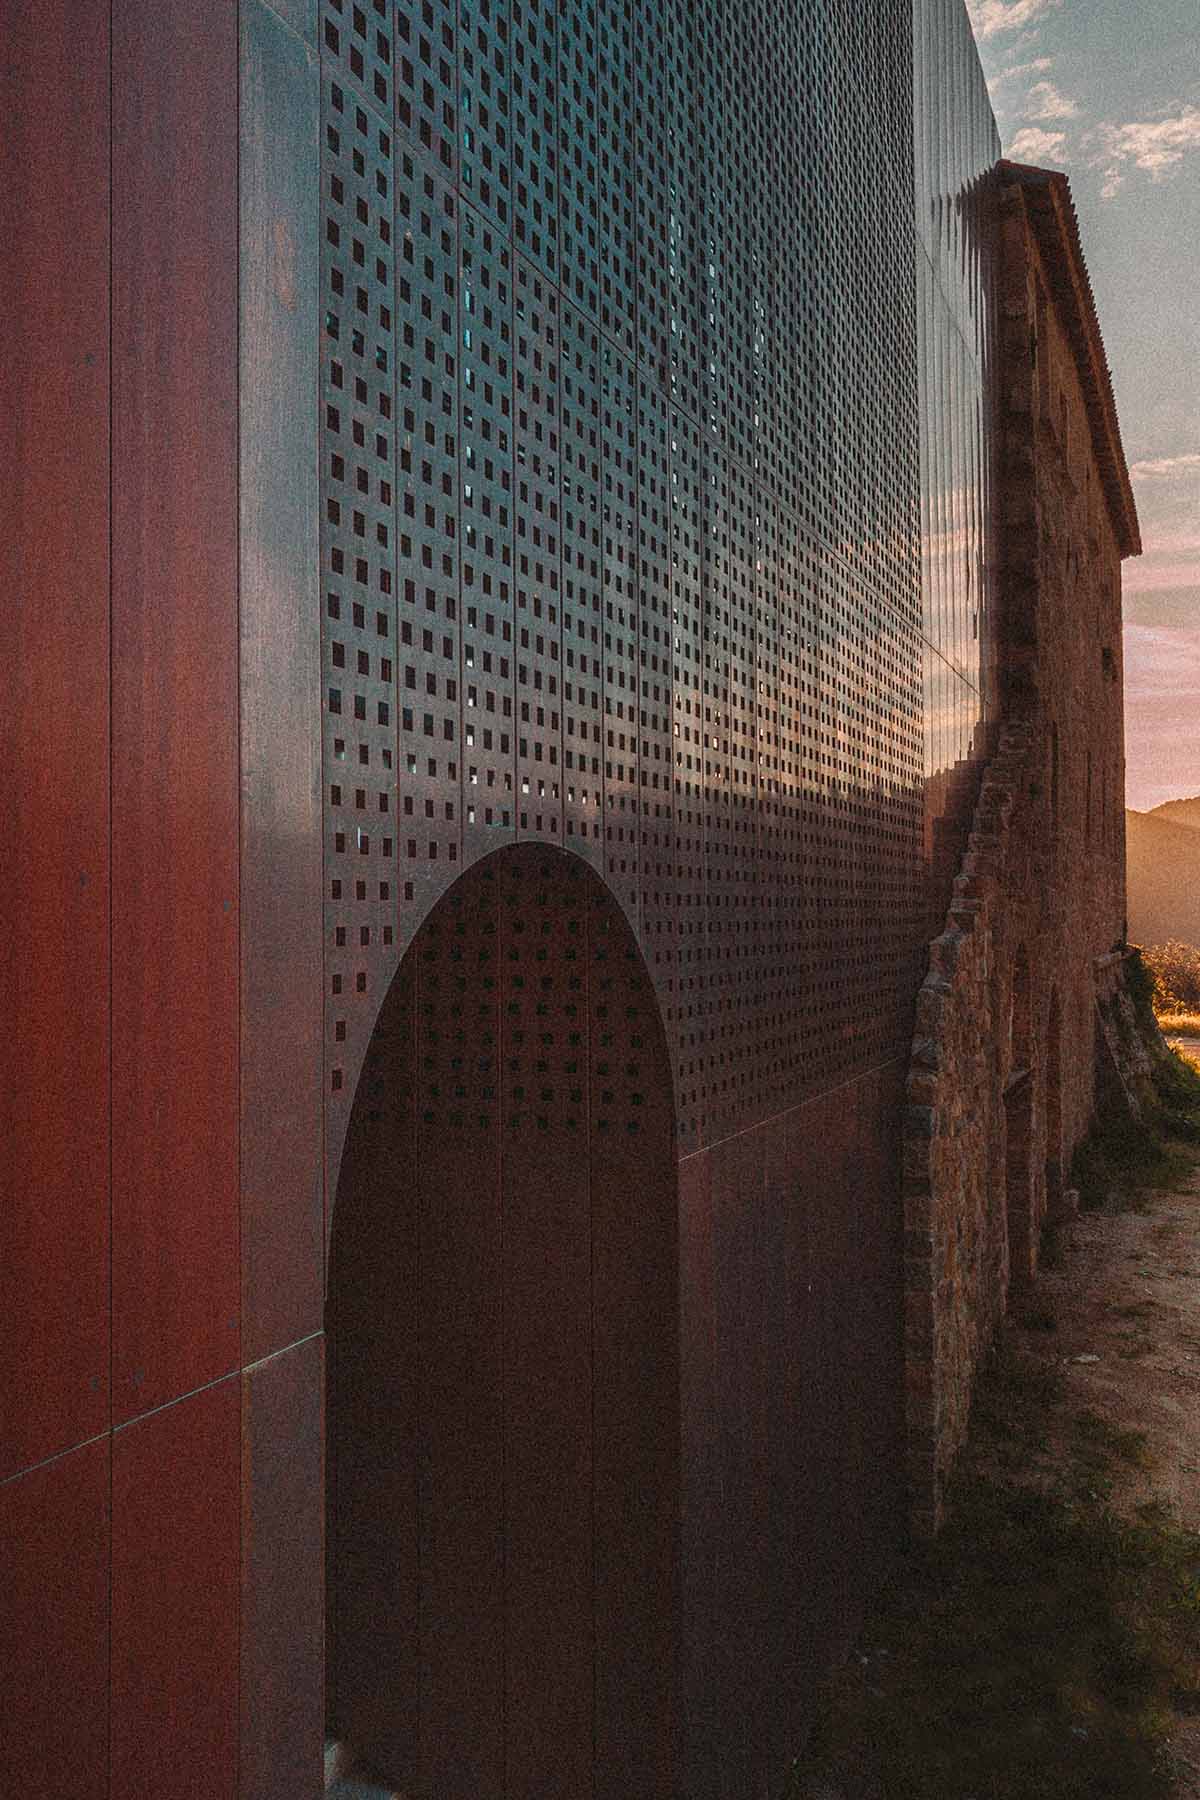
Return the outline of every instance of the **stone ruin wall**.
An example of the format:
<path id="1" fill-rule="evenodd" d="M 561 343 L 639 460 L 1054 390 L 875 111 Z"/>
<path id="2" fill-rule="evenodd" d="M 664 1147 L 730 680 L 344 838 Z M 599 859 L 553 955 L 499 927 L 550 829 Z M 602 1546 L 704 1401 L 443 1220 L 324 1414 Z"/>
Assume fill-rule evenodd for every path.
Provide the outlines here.
<path id="1" fill-rule="evenodd" d="M 1034 1278 L 1046 1212 L 1065 1205 L 1072 1153 L 1094 1115 L 1098 987 L 1119 987 L 1125 930 L 1120 585 L 1121 544 L 1103 492 L 1078 349 L 1062 299 L 1063 268 L 1048 265 L 1032 210 L 1053 196 L 1017 181 L 1001 183 L 997 202 L 999 358 L 997 413 L 998 730 L 996 751 L 983 776 L 968 846 L 919 998 L 907 1097 L 904 1154 L 907 1412 L 911 1514 L 916 1530 L 934 1533 L 941 1523 L 946 1482 L 966 1432 L 973 1381 L 1009 1301 Z"/>

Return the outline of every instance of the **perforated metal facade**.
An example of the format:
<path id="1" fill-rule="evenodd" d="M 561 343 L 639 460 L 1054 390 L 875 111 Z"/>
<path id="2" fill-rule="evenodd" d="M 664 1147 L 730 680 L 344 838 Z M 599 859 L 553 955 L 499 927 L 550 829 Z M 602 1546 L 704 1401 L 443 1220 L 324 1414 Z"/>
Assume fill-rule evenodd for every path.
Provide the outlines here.
<path id="1" fill-rule="evenodd" d="M 914 109 L 917 318 L 920 385 L 921 559 L 923 603 L 925 852 L 929 874 L 929 936 L 936 935 L 961 846 L 985 739 L 983 727 L 994 718 L 996 702 L 991 495 L 995 449 L 992 433 L 994 342 L 994 173 L 1001 146 L 968 18 L 960 0 L 915 0 Z"/>
<path id="2" fill-rule="evenodd" d="M 498 1679 L 500 1655 L 423 1559 L 427 1519 L 457 1521 L 451 1576 L 484 1538 L 539 1569 L 541 1463 L 511 1464 L 570 1362 L 576 1428 L 627 1521 L 620 1483 L 644 1453 L 679 1589 L 632 1633 L 620 1622 L 638 1594 L 585 1476 L 556 1488 L 580 1582 L 543 1585 L 618 1651 L 592 1665 L 622 1687 L 593 1787 L 627 1796 L 628 1718 L 655 1732 L 664 1774 L 644 1787 L 694 1800 L 771 1792 L 802 1740 L 813 1693 L 879 1579 L 902 1519 L 899 1129 L 913 1002 L 989 695 L 984 545 L 988 277 L 972 195 L 995 144 L 958 0 L 856 4 L 846 0 L 502 0 L 126 0 L 97 7 L 15 0 L 1 191 L 19 279 L 9 349 L 15 458 L 34 469 L 13 519 L 15 652 L 7 659 L 19 819 L 7 1080 L 15 1149 L 0 1276 L 14 1353 L 0 1381 L 5 1529 L 22 1550 L 9 1595 L 1 1785 L 102 1797 L 183 1790 L 245 1800 L 319 1791 L 324 1691 L 322 1544 L 357 1546 L 352 1522 L 325 1519 L 322 1465 L 382 1400 L 366 1387 L 326 1436 L 329 1249 L 354 1108 L 387 1123 L 350 1316 L 369 1327 L 406 1203 L 424 1193 L 421 1317 L 445 1335 L 401 1357 L 403 1306 L 358 1367 L 390 1402 L 411 1365 L 468 1372 L 422 1390 L 426 1472 L 495 1453 L 452 1406 L 503 1420 L 503 1479 L 415 1514 L 383 1482 L 367 1496 L 392 1573 L 420 1541 L 421 1632 L 446 1630 Z M 467 1739 L 450 1674 L 422 1715 L 430 1791 Z M 577 1754 L 593 1755 L 583 1638 L 565 1631 Z M 506 1741 L 555 1747 L 524 1724 L 550 1702 L 531 1653 Z M 503 1318 L 488 1365 L 453 1363 L 454 1331 Z M 428 1008 L 403 1046 L 388 1034 L 414 993 Z M 651 1721 L 632 1637 L 662 1690 Z M 549 1612 L 532 1612 L 520 1641 L 540 1648 Z M 377 1667 L 391 1704 L 414 1691 Z"/>
<path id="3" fill-rule="evenodd" d="M 900 1051 L 923 937 L 922 784 L 969 740 L 978 688 L 957 576 L 950 579 L 936 473 L 926 473 L 924 628 L 913 230 L 911 20 L 907 0 L 870 10 L 824 5 L 399 5 L 322 0 L 323 275 L 322 582 L 324 600 L 328 1154 L 333 1168 L 366 1042 L 397 960 L 436 898 L 479 855 L 531 837 L 574 850 L 602 871 L 635 926 L 653 972 L 672 1044 L 682 1148 L 710 1141 Z M 942 453 L 927 407 L 925 467 Z M 957 438 L 945 481 L 962 492 Z"/>

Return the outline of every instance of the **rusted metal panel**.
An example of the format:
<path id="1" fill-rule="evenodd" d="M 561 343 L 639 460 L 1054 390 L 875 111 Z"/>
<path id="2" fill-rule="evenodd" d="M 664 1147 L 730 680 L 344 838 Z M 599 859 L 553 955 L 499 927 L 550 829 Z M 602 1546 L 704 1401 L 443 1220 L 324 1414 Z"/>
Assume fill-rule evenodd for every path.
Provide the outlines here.
<path id="1" fill-rule="evenodd" d="M 716 1605 L 720 1615 L 721 1703 L 724 1713 L 721 1735 L 721 1768 L 731 1790 L 755 1791 L 756 1697 L 754 1686 L 759 1640 L 759 1616 L 764 1586 L 760 1546 L 756 1534 L 762 1475 L 758 1437 L 761 1396 L 752 1390 L 758 1318 L 756 1239 L 762 1202 L 761 1133 L 753 1130 L 723 1140 L 710 1151 L 713 1219 L 716 1369 L 714 1386 L 718 1479 L 723 1502 Z"/>
<path id="2" fill-rule="evenodd" d="M 593 1474 L 596 1658 L 595 1793 L 614 1800 L 633 1791 L 664 1798 L 676 1794 L 680 1414 L 679 1407 L 678 1223 L 674 1127 L 668 1059 L 653 988 L 632 932 L 606 893 L 595 888 L 589 900 L 588 1023 L 590 1050 L 589 1164 L 593 1242 Z"/>
<path id="3" fill-rule="evenodd" d="M 237 117 L 235 0 L 198 9 L 180 0 L 123 0 L 114 10 L 113 71 L 113 992 L 113 1365 L 115 1418 L 127 1419 L 220 1376 L 238 1364 L 237 1017 L 238 994 L 237 557 Z"/>
<path id="4" fill-rule="evenodd" d="M 320 1793 L 323 1737 L 322 1602 L 322 1465 L 324 1406 L 323 1338 L 316 1336 L 243 1372 L 241 1386 L 241 1498 L 240 1711 L 238 1800 L 295 1800 Z"/>
<path id="5" fill-rule="evenodd" d="M 84 1800 L 108 1800 L 108 1731 L 109 1439 L 106 1435 L 0 1485 L 0 1539 L 6 1546 L 4 1581 L 0 1582 L 0 1793 L 37 1800 L 61 1800 L 66 1793 Z"/>
<path id="6" fill-rule="evenodd" d="M 497 1272 L 503 1322 L 505 1791 L 511 1795 L 563 1800 L 591 1791 L 593 1750 L 593 1249 L 588 1147 L 587 941 L 591 882 L 582 863 L 565 864 L 557 854 L 530 849 L 500 864 L 499 970 L 503 1046 L 501 1170 L 502 1264 Z"/>
<path id="7" fill-rule="evenodd" d="M 807 1579 L 809 1521 L 818 1502 L 804 1446 L 804 1324 L 809 1308 L 807 1262 L 808 1208 L 803 1199 L 802 1173 L 808 1149 L 801 1108 L 769 1120 L 763 1131 L 763 1260 L 769 1364 L 764 1381 L 769 1453 L 765 1497 L 768 1518 L 767 1589 L 764 1604 L 764 1656 L 779 1670 L 775 1705 L 765 1723 L 776 1777 L 802 1739 L 814 1660 L 810 1625 L 805 1607 L 797 1602 L 793 1581 Z M 779 1571 L 795 1571 L 794 1580 L 781 1579 Z"/>
<path id="8" fill-rule="evenodd" d="M 360 1082 L 334 1213 L 327 1321 L 326 1707 L 329 1731 L 402 1786 L 414 1784 L 418 1765 L 420 1606 L 418 1477 L 420 1362 L 418 1261 L 419 1181 L 415 1142 L 416 1072 L 416 965 L 407 962 L 383 1007 Z"/>
<path id="9" fill-rule="evenodd" d="M 500 1204 L 502 1023 L 497 948 L 499 882 L 492 862 L 449 896 L 417 945 L 417 1166 L 419 1170 L 421 1637 L 419 1708 L 421 1796 L 443 1794 L 450 1800 L 504 1791 L 504 1583 L 503 1231 Z"/>
<path id="10" fill-rule="evenodd" d="M 262 0 L 240 0 L 240 318 L 239 385 L 241 660 L 241 1172 L 243 1356 L 251 1362 L 320 1328 L 323 1277 L 321 1067 L 320 629 L 318 568 L 316 183 L 318 176 L 317 68 L 314 52 Z"/>
<path id="11" fill-rule="evenodd" d="M 680 1709 L 686 1724 L 681 1750 L 681 1786 L 685 1794 L 701 1793 L 719 1750 L 716 1733 L 720 1686 L 716 1657 L 721 1627 L 717 1598 L 718 1536 L 721 1507 L 715 1423 L 715 1285 L 710 1154 L 702 1152 L 684 1158 L 679 1165 L 679 1268 L 681 1457 L 680 1476 Z"/>
<path id="12" fill-rule="evenodd" d="M 891 1159 L 903 1066 L 898 1062 L 684 1160 L 680 1167 L 683 1497 L 685 1792 L 756 1791 L 779 1780 L 803 1732 L 832 1651 L 850 1640 L 895 1544 L 900 1516 L 900 1368 L 896 1173 Z M 778 1687 L 768 1708 L 754 1689 L 754 1669 L 778 1669 Z"/>
<path id="13" fill-rule="evenodd" d="M 237 1794 L 240 1457 L 240 1381 L 232 1376 L 117 1430 L 112 1439 L 111 1800 L 234 1800 Z"/>
<path id="14" fill-rule="evenodd" d="M 576 1795 L 599 1781 L 603 1793 L 671 1795 L 675 1776 L 679 1451 L 675 1165 L 667 1058 L 650 976 L 614 900 L 582 861 L 543 846 L 519 846 L 489 860 L 450 890 L 418 934 L 383 1010 L 355 1103 L 335 1215 L 330 1300 L 330 1488 L 331 1722 L 389 1782 L 420 1795 Z"/>
<path id="15" fill-rule="evenodd" d="M 100 1431 L 108 1421 L 109 1073 L 109 60 L 108 9 L 13 1 L 4 11 L 4 129 L 0 137 L 0 217 L 8 267 L 0 451 L 4 469 L 5 654 L 0 659 L 0 707 L 6 759 L 6 942 L 0 977 L 0 1136 L 4 1144 L 0 1203 L 0 1308 L 6 1341 L 0 1376 L 0 1478 Z"/>

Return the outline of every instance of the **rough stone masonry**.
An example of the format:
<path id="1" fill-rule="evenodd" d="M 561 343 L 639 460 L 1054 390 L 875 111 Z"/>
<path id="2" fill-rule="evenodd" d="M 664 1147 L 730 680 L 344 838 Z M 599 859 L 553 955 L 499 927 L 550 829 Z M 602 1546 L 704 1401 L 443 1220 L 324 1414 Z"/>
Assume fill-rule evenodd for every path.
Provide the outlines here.
<path id="1" fill-rule="evenodd" d="M 931 1534 L 940 1526 L 947 1478 L 966 1432 L 973 1380 L 1010 1298 L 1034 1278 L 1043 1223 L 1065 1200 L 1071 1155 L 1090 1124 L 1097 1098 L 1098 1001 L 1120 989 L 1125 937 L 1120 560 L 1140 551 L 1138 526 L 1101 339 L 1067 180 L 1058 174 L 1002 162 L 994 201 L 998 299 L 994 544 L 997 715 L 965 855 L 918 1000 L 904 1134 L 906 1398 L 911 1515 L 916 1530 Z"/>

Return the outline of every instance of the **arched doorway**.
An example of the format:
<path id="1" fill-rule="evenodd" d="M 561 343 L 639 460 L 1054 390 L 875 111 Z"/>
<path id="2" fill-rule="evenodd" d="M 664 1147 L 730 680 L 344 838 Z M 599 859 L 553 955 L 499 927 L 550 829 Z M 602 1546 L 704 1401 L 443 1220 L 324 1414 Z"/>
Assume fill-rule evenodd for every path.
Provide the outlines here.
<path id="1" fill-rule="evenodd" d="M 1018 1291 L 1031 1283 L 1036 1267 L 1032 1148 L 1034 1095 L 1032 1016 L 1029 966 L 1026 949 L 1020 946 L 1015 959 L 1010 1002 L 1010 1060 L 1004 1095 L 1006 1138 L 1006 1186 L 1010 1287 Z"/>
<path id="2" fill-rule="evenodd" d="M 369 1769 L 414 1800 L 564 1800 L 672 1793 L 679 1469 L 676 1178 L 670 1068 L 652 985 L 631 932 L 609 891 L 583 861 L 547 847 L 519 846 L 480 862 L 444 897 L 412 943 L 383 1006 L 358 1088 L 336 1200 L 328 1297 L 327 1708 L 330 1728 Z"/>

